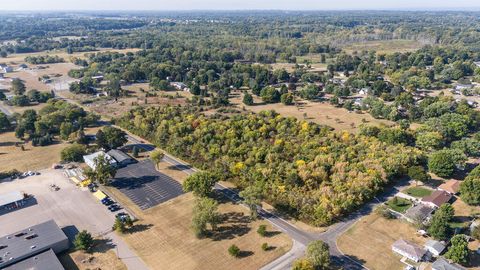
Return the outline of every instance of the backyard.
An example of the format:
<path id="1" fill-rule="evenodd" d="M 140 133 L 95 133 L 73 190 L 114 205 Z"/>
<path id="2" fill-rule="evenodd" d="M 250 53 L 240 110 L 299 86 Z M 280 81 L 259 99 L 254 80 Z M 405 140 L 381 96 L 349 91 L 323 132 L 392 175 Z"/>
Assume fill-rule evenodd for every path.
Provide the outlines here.
<path id="1" fill-rule="evenodd" d="M 395 197 L 393 198 L 387 202 L 387 206 L 393 210 L 400 213 L 403 213 L 412 206 L 411 200 L 410 202 L 409 200 L 403 198 Z"/>

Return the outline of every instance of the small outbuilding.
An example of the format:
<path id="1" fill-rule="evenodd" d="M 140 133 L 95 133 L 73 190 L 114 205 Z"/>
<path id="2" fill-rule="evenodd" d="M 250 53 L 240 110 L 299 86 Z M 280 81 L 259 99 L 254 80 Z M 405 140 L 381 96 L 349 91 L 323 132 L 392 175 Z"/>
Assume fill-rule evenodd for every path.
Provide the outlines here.
<path id="1" fill-rule="evenodd" d="M 424 247 L 426 250 L 430 252 L 433 256 L 437 257 L 444 251 L 446 246 L 445 245 L 444 243 L 434 240 L 429 240 L 425 243 Z"/>

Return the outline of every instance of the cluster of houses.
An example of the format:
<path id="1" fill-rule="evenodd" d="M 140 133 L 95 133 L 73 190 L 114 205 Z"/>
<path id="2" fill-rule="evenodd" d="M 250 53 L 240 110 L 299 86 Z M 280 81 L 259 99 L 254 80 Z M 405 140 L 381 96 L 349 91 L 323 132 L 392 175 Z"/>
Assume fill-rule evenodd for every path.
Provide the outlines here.
<path id="1" fill-rule="evenodd" d="M 452 263 L 439 256 L 446 250 L 446 243 L 433 240 L 428 240 L 423 247 L 409 241 L 402 239 L 400 239 L 391 245 L 392 251 L 414 262 L 418 262 L 431 259 L 433 257 L 438 258 L 432 265 L 432 270 L 465 270 L 462 266 Z M 441 185 L 429 195 L 420 199 L 411 197 L 414 202 L 414 206 L 408 209 L 402 217 L 411 222 L 420 222 L 427 223 L 431 217 L 432 213 L 443 204 L 450 202 L 454 195 L 458 193 L 460 188 L 460 181 L 454 180 L 453 179 L 446 182 Z M 401 193 L 404 198 L 409 196 Z M 409 269 L 414 269 L 413 267 Z"/>

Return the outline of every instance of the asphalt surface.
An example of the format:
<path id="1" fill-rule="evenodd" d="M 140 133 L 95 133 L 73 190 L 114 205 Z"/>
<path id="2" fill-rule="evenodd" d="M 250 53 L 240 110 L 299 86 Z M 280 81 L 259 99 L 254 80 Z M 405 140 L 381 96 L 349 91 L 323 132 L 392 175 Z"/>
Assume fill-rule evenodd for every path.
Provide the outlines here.
<path id="1" fill-rule="evenodd" d="M 143 210 L 147 209 L 174 198 L 182 194 L 183 194 L 182 186 L 176 181 L 170 177 L 156 170 L 155 165 L 149 160 L 145 160 L 140 162 L 132 164 L 118 170 L 112 185 L 122 192 Z"/>

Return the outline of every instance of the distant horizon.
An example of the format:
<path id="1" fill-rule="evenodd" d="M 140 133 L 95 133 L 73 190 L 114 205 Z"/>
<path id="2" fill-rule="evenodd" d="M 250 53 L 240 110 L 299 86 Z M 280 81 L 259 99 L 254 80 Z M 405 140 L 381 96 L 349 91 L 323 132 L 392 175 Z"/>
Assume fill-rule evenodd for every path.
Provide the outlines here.
<path id="1" fill-rule="evenodd" d="M 148 0 L 84 0 L 80 1 L 48 0 L 17 0 L 3 2 L 1 12 L 36 12 L 40 11 L 53 12 L 61 11 L 72 12 L 98 11 L 102 12 L 109 11 L 155 12 L 192 11 L 480 11 L 480 3 L 476 0 L 459 0 L 455 1 L 443 0 L 411 0 L 393 1 L 371 0 L 356 1 L 354 0 L 338 0 L 334 2 L 321 0 L 298 0 L 294 1 L 284 0 L 184 0 L 171 1 L 159 0 L 154 1 Z"/>

